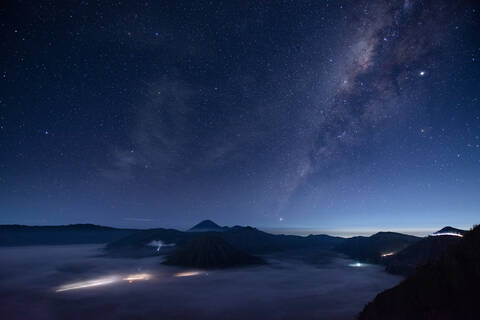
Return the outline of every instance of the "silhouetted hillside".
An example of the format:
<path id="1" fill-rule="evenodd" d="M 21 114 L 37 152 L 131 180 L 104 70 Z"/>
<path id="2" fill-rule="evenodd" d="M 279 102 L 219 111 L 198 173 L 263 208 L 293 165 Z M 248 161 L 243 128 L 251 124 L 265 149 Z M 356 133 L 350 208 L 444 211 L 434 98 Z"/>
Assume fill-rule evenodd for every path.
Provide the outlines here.
<path id="1" fill-rule="evenodd" d="M 434 234 L 440 234 L 449 233 L 463 235 L 468 231 L 464 230 L 463 230 L 451 227 L 452 226 L 447 226 L 432 234 L 436 235 Z"/>
<path id="2" fill-rule="evenodd" d="M 71 224 L 73 225 L 53 226 L 36 226 L 14 225 L 0 225 L 0 246 L 46 245 L 81 244 L 102 243 L 111 242 L 132 234 L 138 231 L 134 229 L 120 229 L 89 224 Z"/>
<path id="3" fill-rule="evenodd" d="M 265 253 L 308 248 L 319 250 L 329 250 L 345 240 L 339 237 L 333 237 L 326 235 L 312 235 L 308 237 L 303 237 L 291 235 L 275 235 L 264 232 L 252 227 L 246 227 L 237 226 L 229 228 L 225 228 L 223 232 L 218 232 L 206 231 L 203 233 L 217 235 L 233 246 L 248 253 L 253 254 Z M 119 240 L 108 244 L 106 248 L 107 255 L 120 256 L 149 256 L 158 254 L 154 247 L 147 245 L 153 241 L 162 241 L 165 243 L 174 243 L 178 247 L 182 247 L 190 240 L 199 235 L 195 232 L 184 232 L 172 229 L 153 229 L 149 230 L 143 230 Z"/>
<path id="4" fill-rule="evenodd" d="M 355 237 L 347 239 L 336 247 L 336 250 L 345 254 L 352 258 L 373 262 L 381 262 L 382 254 L 394 252 L 397 252 L 420 240 L 421 238 L 405 234 L 390 232 L 380 232 L 368 237 Z"/>
<path id="5" fill-rule="evenodd" d="M 466 234 L 460 241 L 449 248 L 436 260 L 421 267 L 398 286 L 380 293 L 374 300 L 366 306 L 359 316 L 359 320 L 402 319 L 424 320 L 431 319 L 439 320 L 470 319 L 480 319 L 480 310 L 478 306 L 478 288 L 480 288 L 480 226 L 477 226 Z"/>
<path id="6" fill-rule="evenodd" d="M 411 245 L 399 252 L 391 256 L 385 257 L 383 262 L 386 266 L 386 270 L 389 272 L 399 274 L 408 274 L 414 271 L 418 267 L 428 262 L 438 258 L 443 253 L 452 245 L 461 240 L 461 237 L 444 235 L 445 236 L 429 236 Z"/>
<path id="7" fill-rule="evenodd" d="M 168 256 L 164 263 L 168 265 L 202 268 L 206 269 L 211 268 L 222 268 L 240 266 L 263 263 L 263 260 L 257 257 L 248 254 L 242 251 L 237 249 L 218 236 L 210 234 L 206 234 L 193 239 L 184 247 L 177 250 Z"/>
<path id="8" fill-rule="evenodd" d="M 271 234 L 252 227 L 244 227 L 236 226 L 231 228 L 227 231 L 218 235 L 234 246 L 250 253 L 263 253 L 274 252 L 307 248 L 322 249 L 322 250 L 331 249 L 345 240 L 345 239 L 338 237 L 334 237 L 326 235 L 311 235 L 307 237 L 303 237 L 294 235 Z"/>

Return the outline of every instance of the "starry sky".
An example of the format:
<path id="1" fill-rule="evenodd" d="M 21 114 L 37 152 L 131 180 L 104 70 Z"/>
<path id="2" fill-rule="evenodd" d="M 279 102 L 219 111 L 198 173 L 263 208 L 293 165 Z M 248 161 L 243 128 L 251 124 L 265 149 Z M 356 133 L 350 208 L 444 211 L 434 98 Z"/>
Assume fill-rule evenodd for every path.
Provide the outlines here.
<path id="1" fill-rule="evenodd" d="M 42 224 L 92 223 L 125 227 L 187 227 L 207 217 L 222 225 L 247 225 L 283 228 L 361 229 L 426 228 L 447 225 L 467 227 L 480 222 L 480 5 L 474 1 L 435 0 L 366 1 L 8 1 L 0 6 L 0 223 Z"/>

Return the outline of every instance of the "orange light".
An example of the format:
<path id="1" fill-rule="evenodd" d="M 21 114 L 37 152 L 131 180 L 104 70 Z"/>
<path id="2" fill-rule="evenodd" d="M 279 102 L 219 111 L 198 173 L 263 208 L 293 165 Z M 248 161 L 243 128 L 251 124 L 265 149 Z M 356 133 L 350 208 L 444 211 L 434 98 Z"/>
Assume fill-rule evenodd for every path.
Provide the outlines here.
<path id="1" fill-rule="evenodd" d="M 144 273 L 140 274 L 131 274 L 126 277 L 123 278 L 124 281 L 129 281 L 127 282 L 131 283 L 134 281 L 145 280 L 149 280 L 151 277 L 151 275 L 147 273 Z"/>

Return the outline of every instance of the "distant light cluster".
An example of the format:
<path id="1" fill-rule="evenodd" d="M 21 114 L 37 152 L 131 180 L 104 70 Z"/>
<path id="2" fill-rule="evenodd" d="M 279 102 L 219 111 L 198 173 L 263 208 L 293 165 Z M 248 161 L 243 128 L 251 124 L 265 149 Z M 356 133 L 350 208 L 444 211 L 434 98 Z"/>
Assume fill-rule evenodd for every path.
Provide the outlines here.
<path id="1" fill-rule="evenodd" d="M 349 264 L 350 267 L 362 267 L 366 266 L 365 264 L 358 262 L 354 263 Z"/>

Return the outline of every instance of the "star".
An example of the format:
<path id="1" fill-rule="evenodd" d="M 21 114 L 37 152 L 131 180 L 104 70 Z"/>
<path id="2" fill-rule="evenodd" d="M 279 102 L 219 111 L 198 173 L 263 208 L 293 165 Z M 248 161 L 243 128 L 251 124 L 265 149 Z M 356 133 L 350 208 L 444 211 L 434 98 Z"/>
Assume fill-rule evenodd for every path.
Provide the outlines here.
<path id="1" fill-rule="evenodd" d="M 426 72 L 425 71 L 421 71 L 420 70 L 419 75 L 423 77 L 424 75 L 425 77 Z"/>

